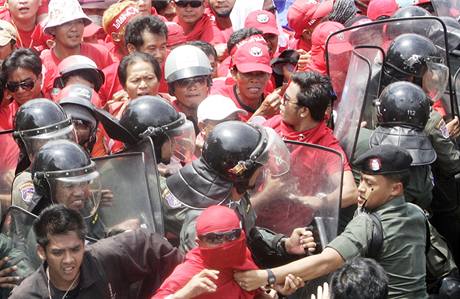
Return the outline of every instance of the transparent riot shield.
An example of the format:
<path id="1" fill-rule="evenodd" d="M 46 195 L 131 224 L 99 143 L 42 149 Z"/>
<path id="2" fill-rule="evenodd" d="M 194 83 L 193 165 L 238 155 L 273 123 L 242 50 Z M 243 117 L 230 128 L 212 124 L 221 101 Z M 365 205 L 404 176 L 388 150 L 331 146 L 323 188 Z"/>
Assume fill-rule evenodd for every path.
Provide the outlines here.
<path id="1" fill-rule="evenodd" d="M 357 48 L 380 48 L 383 55 L 374 50 L 376 57 L 373 57 L 362 50 L 358 53 L 367 58 L 373 68 L 384 61 L 384 57 L 388 48 L 396 37 L 408 33 L 413 33 L 421 35 L 431 40 L 435 40 L 437 45 L 441 52 L 442 60 L 438 63 L 446 66 L 449 70 L 450 62 L 448 52 L 449 47 L 446 30 L 446 26 L 441 19 L 434 17 L 414 17 L 412 18 L 388 19 L 357 25 L 336 32 L 330 35 L 326 43 L 326 60 L 330 77 L 337 95 L 337 100 L 340 101 L 344 95 L 345 88 L 354 88 L 352 77 L 348 76 L 348 72 L 353 71 L 350 67 L 353 53 L 356 53 Z M 330 39 L 335 35 L 339 35 L 347 40 L 355 50 L 355 51 L 349 51 L 338 54 L 333 51 L 334 46 Z M 450 92 L 445 109 L 448 115 L 458 115 L 456 99 Z M 370 88 L 370 92 L 374 93 L 378 96 L 382 89 L 381 83 L 376 87 Z M 447 86 L 445 90 L 452 91 L 451 77 L 447 76 Z M 372 69 L 372 76 L 374 76 L 374 69 Z M 348 81 L 343 78 L 351 78 Z M 344 63 L 347 64 L 344 68 Z"/>
<path id="2" fill-rule="evenodd" d="M 452 17 L 456 19 L 460 16 L 460 1 L 456 0 L 431 0 L 431 4 L 432 4 L 434 10 L 434 14 L 437 16 L 447 16 Z"/>
<path id="3" fill-rule="evenodd" d="M 12 135 L 12 131 L 4 131 L 0 133 L 0 194 L 1 208 L 2 214 L 5 213 L 8 208 L 11 204 L 11 193 L 12 183 L 15 176 L 15 172 L 19 157 L 19 148 L 14 140 Z"/>
<path id="4" fill-rule="evenodd" d="M 303 143 L 286 141 L 291 155 L 290 168 L 288 172 L 275 178 L 264 172 L 264 179 L 250 199 L 257 215 L 256 225 L 290 236 L 294 228 L 312 226 L 317 244 L 324 248 L 337 234 L 339 206 L 340 207 L 343 173 L 343 164 L 341 155 L 335 151 L 321 146 Z"/>
<path id="5" fill-rule="evenodd" d="M 147 179 L 148 195 L 150 200 L 151 210 L 153 215 L 156 232 L 163 235 L 164 233 L 164 228 L 162 211 L 161 202 L 159 182 L 159 177 L 155 154 L 154 146 L 152 141 L 150 138 L 146 138 L 138 143 L 129 147 L 125 152 L 139 152 L 143 154 L 143 170 L 145 173 Z"/>
<path id="6" fill-rule="evenodd" d="M 154 231 L 158 230 L 155 220 L 152 204 L 152 200 L 150 196 L 149 184 L 146 171 L 146 160 L 143 152 L 132 152 L 108 156 L 94 159 L 96 166 L 101 178 L 102 192 L 101 204 L 99 205 L 98 215 L 106 235 L 110 235 L 123 231 L 133 229 L 140 227 Z"/>
<path id="7" fill-rule="evenodd" d="M 4 219 L 2 223 L 2 233 L 6 235 L 11 240 L 13 248 L 25 254 L 35 270 L 41 265 L 41 261 L 37 253 L 37 244 L 35 234 L 33 231 L 33 223 L 37 217 L 37 216 L 19 207 L 11 206 L 7 211 Z"/>

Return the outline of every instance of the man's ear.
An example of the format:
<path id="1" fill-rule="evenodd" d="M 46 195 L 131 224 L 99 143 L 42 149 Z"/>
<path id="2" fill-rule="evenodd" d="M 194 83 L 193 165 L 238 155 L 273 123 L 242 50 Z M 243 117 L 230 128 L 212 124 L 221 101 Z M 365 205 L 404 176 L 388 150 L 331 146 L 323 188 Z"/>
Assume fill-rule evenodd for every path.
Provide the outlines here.
<path id="1" fill-rule="evenodd" d="M 47 260 L 46 259 L 45 249 L 40 245 L 37 245 L 37 253 L 41 260 L 43 261 Z"/>
<path id="2" fill-rule="evenodd" d="M 393 183 L 391 188 L 391 192 L 390 194 L 395 197 L 399 196 L 399 195 L 403 194 L 404 190 L 404 187 L 402 182 L 395 182 L 397 183 Z"/>
<path id="3" fill-rule="evenodd" d="M 136 49 L 134 45 L 130 43 L 129 42 L 126 46 L 128 53 L 130 54 L 136 51 Z"/>
<path id="4" fill-rule="evenodd" d="M 237 71 L 236 67 L 234 67 L 230 69 L 230 72 L 232 76 L 235 81 L 237 80 L 237 75 L 238 71 Z"/>

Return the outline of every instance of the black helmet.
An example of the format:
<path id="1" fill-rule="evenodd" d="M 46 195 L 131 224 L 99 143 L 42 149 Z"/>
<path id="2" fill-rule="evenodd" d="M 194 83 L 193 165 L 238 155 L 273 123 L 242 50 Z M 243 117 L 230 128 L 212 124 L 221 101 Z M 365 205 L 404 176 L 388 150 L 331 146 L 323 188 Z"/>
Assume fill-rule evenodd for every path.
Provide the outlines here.
<path id="1" fill-rule="evenodd" d="M 420 87 L 409 82 L 400 81 L 388 85 L 382 92 L 377 103 L 378 110 L 379 124 L 385 126 L 385 125 L 394 126 L 396 125 L 403 126 L 415 127 L 423 130 L 428 120 L 430 112 L 430 99 Z"/>
<path id="2" fill-rule="evenodd" d="M 423 36 L 415 34 L 404 34 L 397 37 L 390 45 L 384 61 L 381 83 L 381 89 L 391 83 L 398 81 L 408 81 L 416 84 L 424 89 L 433 100 L 437 100 L 445 90 L 447 83 L 449 70 L 443 63 L 443 57 L 438 49 L 431 40 Z"/>
<path id="3" fill-rule="evenodd" d="M 418 20 L 395 20 L 395 21 L 387 23 L 385 31 L 388 39 L 393 39 L 402 34 L 407 33 L 413 33 L 420 34 L 426 37 L 431 26 L 420 26 L 421 22 Z M 391 19 L 407 18 L 418 17 L 426 17 L 432 15 L 425 9 L 420 7 L 414 6 L 410 6 L 398 9 L 392 16 Z M 430 19 L 427 23 L 428 24 L 434 23 Z"/>
<path id="4" fill-rule="evenodd" d="M 171 104 L 162 98 L 157 96 L 141 96 L 129 102 L 120 119 L 120 124 L 139 140 L 150 136 L 155 146 L 155 151 L 157 162 L 169 163 L 169 158 L 161 160 L 161 147 L 167 140 L 171 141 L 175 156 L 184 161 L 191 160 L 194 151 L 195 143 L 195 134 L 193 124 L 187 119 L 183 113 L 178 113 Z"/>
<path id="5" fill-rule="evenodd" d="M 97 209 L 100 201 L 100 192 L 99 173 L 97 172 L 95 163 L 91 160 L 89 155 L 82 147 L 75 143 L 67 140 L 57 140 L 48 142 L 38 152 L 32 164 L 31 172 L 36 195 L 40 197 L 38 205 L 42 208 L 51 203 L 62 203 L 70 208 L 74 208 L 80 210 L 85 218 L 93 216 Z M 85 188 L 85 195 L 80 194 L 74 201 L 75 195 L 69 193 L 66 194 L 61 192 L 65 188 L 74 188 L 77 186 L 81 188 Z"/>
<path id="6" fill-rule="evenodd" d="M 238 121 L 227 121 L 216 125 L 207 138 L 204 144 L 201 158 L 206 165 L 222 177 L 229 181 L 236 183 L 237 187 L 239 182 L 243 188 L 249 187 L 247 184 L 257 169 L 262 166 L 268 166 L 272 175 L 278 175 L 283 174 L 289 170 L 290 165 L 289 152 L 281 139 L 272 129 L 256 126 Z"/>
<path id="7" fill-rule="evenodd" d="M 89 152 L 91 152 L 96 140 L 96 134 L 98 122 L 95 112 L 96 109 L 91 100 L 95 91 L 89 87 L 79 84 L 74 84 L 63 89 L 66 91 L 65 96 L 60 99 L 59 103 L 66 113 L 66 114 L 70 116 L 75 127 L 79 144 L 85 148 Z M 85 136 L 79 135 L 79 125 L 83 125 L 89 129 L 89 135 Z"/>
<path id="8" fill-rule="evenodd" d="M 21 148 L 31 155 L 35 154 L 47 141 L 59 139 L 67 139 L 75 141 L 76 138 L 71 120 L 66 114 L 64 110 L 59 105 L 48 99 L 41 98 L 28 101 L 21 106 L 15 116 L 14 123 L 14 134 L 15 139 Z"/>

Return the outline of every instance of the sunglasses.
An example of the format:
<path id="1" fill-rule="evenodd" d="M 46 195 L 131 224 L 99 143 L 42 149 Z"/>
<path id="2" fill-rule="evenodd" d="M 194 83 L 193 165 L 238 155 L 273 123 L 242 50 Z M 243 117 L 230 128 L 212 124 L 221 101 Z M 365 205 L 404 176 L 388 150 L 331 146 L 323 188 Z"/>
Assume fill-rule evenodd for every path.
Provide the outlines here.
<path id="1" fill-rule="evenodd" d="M 15 81 L 7 82 L 6 84 L 6 88 L 11 92 L 16 92 L 21 88 L 27 91 L 30 91 L 35 85 L 35 80 L 31 79 L 32 78 L 28 78 L 20 82 L 13 82 Z"/>
<path id="2" fill-rule="evenodd" d="M 203 2 L 201 1 L 195 0 L 197 1 L 179 1 L 175 2 L 178 7 L 184 8 L 188 6 L 192 7 L 193 8 L 197 8 L 202 6 Z"/>
<path id="3" fill-rule="evenodd" d="M 223 244 L 221 243 L 237 240 L 241 235 L 242 230 L 243 229 L 239 228 L 226 232 L 216 232 L 210 233 L 203 235 L 198 236 L 199 239 L 205 242 L 212 244 Z"/>
<path id="4" fill-rule="evenodd" d="M 207 80 L 207 76 L 198 76 L 196 77 L 195 77 L 183 79 L 176 81 L 177 85 L 181 88 L 187 88 L 197 83 L 200 85 L 202 85 L 206 84 Z"/>

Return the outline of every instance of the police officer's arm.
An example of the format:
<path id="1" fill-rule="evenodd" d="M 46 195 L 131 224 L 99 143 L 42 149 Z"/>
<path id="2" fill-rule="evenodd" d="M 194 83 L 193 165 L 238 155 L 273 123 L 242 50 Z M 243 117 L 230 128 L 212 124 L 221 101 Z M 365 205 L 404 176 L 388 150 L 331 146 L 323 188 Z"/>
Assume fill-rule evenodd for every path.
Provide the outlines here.
<path id="1" fill-rule="evenodd" d="M 3 234 L 0 234 L 0 257 L 2 258 L 0 261 L 0 288 L 11 288 L 18 284 L 23 279 L 33 273 L 35 269 L 34 269 L 25 253 L 11 246 L 13 245 L 10 238 L 9 238 Z"/>
<path id="2" fill-rule="evenodd" d="M 334 249 L 330 248 L 326 248 L 322 253 L 317 255 L 306 257 L 283 266 L 271 269 L 276 279 L 277 284 L 282 283 L 289 274 L 299 277 L 305 281 L 319 277 L 334 271 L 344 264 L 344 260 L 340 254 Z M 240 284 L 243 289 L 250 291 L 258 288 L 267 284 L 268 280 L 268 272 L 265 270 L 254 270 L 250 271 L 235 273 L 234 278 Z"/>

